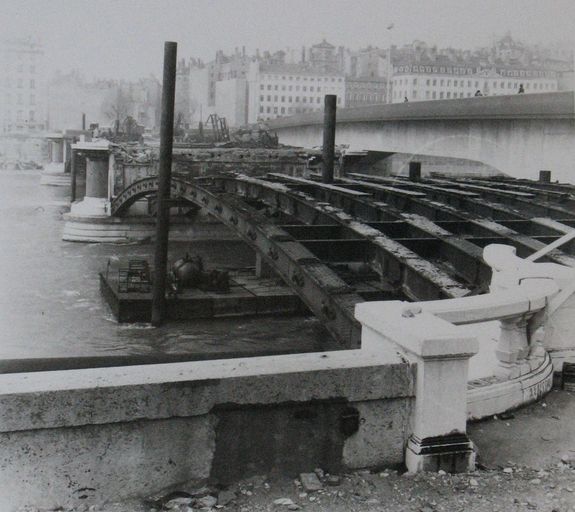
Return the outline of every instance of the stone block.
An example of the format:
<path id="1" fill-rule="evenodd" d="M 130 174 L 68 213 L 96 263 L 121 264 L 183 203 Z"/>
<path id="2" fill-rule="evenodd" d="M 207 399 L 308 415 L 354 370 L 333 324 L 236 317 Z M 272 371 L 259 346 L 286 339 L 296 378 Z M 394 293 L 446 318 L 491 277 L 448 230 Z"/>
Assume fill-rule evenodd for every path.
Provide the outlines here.
<path id="1" fill-rule="evenodd" d="M 373 466 L 391 466 L 403 463 L 404 450 L 409 434 L 409 426 L 413 405 L 413 399 L 408 400 L 393 400 L 362 402 L 357 402 L 352 404 L 358 411 L 360 415 L 360 425 L 358 431 L 345 440 L 343 450 L 343 462 L 346 467 L 354 469 Z"/>
<path id="2" fill-rule="evenodd" d="M 176 482 L 193 479 L 203 479 L 208 477 L 215 446 L 213 419 L 208 415 L 201 417 L 85 426 L 76 428 L 49 429 L 38 431 L 23 431 L 0 434 L 0 510 L 8 512 L 26 505 L 40 505 L 44 508 L 55 508 L 59 506 L 101 503 L 111 498 L 120 499 L 157 492 Z"/>
<path id="3" fill-rule="evenodd" d="M 308 492 L 314 492 L 322 489 L 324 487 L 315 473 L 300 473 L 300 480 L 305 491 Z"/>
<path id="4" fill-rule="evenodd" d="M 428 438 L 422 440 L 413 436 L 409 439 L 406 451 L 406 456 L 405 460 L 408 471 L 414 473 L 424 471 L 438 471 L 442 470 L 451 473 L 461 473 L 475 470 L 475 461 L 476 455 L 473 443 L 469 440 L 465 434 L 461 434 L 453 433 L 453 434 Z"/>

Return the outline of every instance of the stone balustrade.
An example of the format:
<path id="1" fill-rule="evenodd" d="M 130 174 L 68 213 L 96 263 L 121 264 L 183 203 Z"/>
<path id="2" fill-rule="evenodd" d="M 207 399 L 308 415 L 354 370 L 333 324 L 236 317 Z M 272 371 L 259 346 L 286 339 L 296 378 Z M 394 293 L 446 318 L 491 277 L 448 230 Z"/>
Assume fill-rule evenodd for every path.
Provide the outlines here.
<path id="1" fill-rule="evenodd" d="M 471 357 L 478 352 L 478 340 L 457 326 L 499 320 L 501 324 L 500 335 L 496 351 L 498 365 L 494 370 L 495 377 L 501 380 L 517 379 L 540 368 L 546 359 L 545 348 L 552 348 L 554 344 L 548 325 L 560 324 L 565 332 L 565 319 L 553 322 L 553 314 L 570 301 L 575 289 L 575 270 L 555 264 L 529 262 L 515 256 L 515 248 L 493 244 L 485 249 L 484 258 L 493 268 L 492 292 L 485 295 L 428 302 L 410 303 L 399 301 L 369 302 L 356 305 L 356 317 L 362 324 L 362 349 L 377 351 L 378 347 L 393 345 L 409 360 L 417 366 L 416 394 L 412 429 L 406 452 L 406 464 L 410 471 L 437 469 L 456 471 L 468 469 L 474 466 L 474 447 L 466 435 L 466 421 L 468 417 L 468 364 Z"/>

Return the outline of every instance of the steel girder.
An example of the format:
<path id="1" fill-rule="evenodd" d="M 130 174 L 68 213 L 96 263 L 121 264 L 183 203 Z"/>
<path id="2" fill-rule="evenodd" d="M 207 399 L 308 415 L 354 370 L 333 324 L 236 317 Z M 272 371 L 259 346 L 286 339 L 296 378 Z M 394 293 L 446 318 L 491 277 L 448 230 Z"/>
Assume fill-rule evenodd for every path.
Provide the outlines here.
<path id="1" fill-rule="evenodd" d="M 369 240 L 373 244 L 376 256 L 374 264 L 383 278 L 414 300 L 428 300 L 458 297 L 470 294 L 471 290 L 431 262 L 424 259 L 411 250 L 387 236 L 380 231 L 358 220 L 341 209 L 326 202 L 318 201 L 303 192 L 294 191 L 282 184 L 244 176 L 235 177 L 217 176 L 208 179 L 225 191 L 242 196 L 249 200 L 258 200 L 271 208 L 276 209 L 297 219 L 305 224 L 338 224 L 345 227 L 356 237 Z"/>
<path id="2" fill-rule="evenodd" d="M 491 274 L 490 267 L 482 260 L 482 248 L 442 228 L 426 217 L 416 213 L 406 213 L 391 205 L 374 200 L 372 194 L 344 188 L 346 179 L 343 186 L 327 185 L 306 180 L 284 176 L 276 174 L 271 174 L 275 178 L 283 179 L 289 182 L 293 181 L 297 185 L 303 185 L 315 195 L 316 199 L 329 201 L 329 203 L 341 208 L 347 213 L 376 227 L 382 219 L 391 218 L 403 224 L 406 228 L 406 237 L 436 239 L 438 248 L 437 255 L 450 263 L 456 274 L 460 276 L 473 286 L 484 285 L 489 281 Z M 405 191 L 406 194 L 419 196 L 424 194 Z M 389 234 L 382 230 L 385 235 Z"/>
<path id="3" fill-rule="evenodd" d="M 523 257 L 544 248 L 546 244 L 509 227 L 524 223 L 535 223 L 540 235 L 561 236 L 561 234 L 545 225 L 540 219 L 533 219 L 528 215 L 523 214 L 518 210 L 499 204 L 495 204 L 488 201 L 476 199 L 477 194 L 456 190 L 450 190 L 436 186 L 417 182 L 411 182 L 404 180 L 395 180 L 399 185 L 427 192 L 427 197 L 408 197 L 401 193 L 406 191 L 392 187 L 385 187 L 390 201 L 398 208 L 402 203 L 406 210 L 439 221 L 464 221 L 469 223 L 474 233 L 481 236 L 488 236 L 501 237 L 518 248 L 518 254 Z M 375 191 L 380 183 L 391 182 L 391 179 L 359 174 L 351 174 L 359 179 L 349 180 L 354 183 L 368 188 L 373 187 Z M 570 266 L 575 266 L 575 258 L 561 251 L 557 250 L 545 256 L 547 260 Z"/>
<path id="4" fill-rule="evenodd" d="M 360 346 L 361 327 L 354 316 L 355 304 L 364 301 L 356 292 L 305 247 L 273 222 L 269 217 L 246 204 L 236 196 L 215 191 L 201 184 L 202 180 L 186 181 L 176 178 L 172 178 L 171 188 L 172 198 L 184 198 L 204 208 L 212 215 L 231 228 L 263 257 L 267 264 L 274 269 L 321 321 L 341 346 L 347 348 L 356 348 Z M 157 176 L 140 180 L 127 187 L 112 203 L 112 214 L 120 214 L 138 199 L 157 190 Z"/>

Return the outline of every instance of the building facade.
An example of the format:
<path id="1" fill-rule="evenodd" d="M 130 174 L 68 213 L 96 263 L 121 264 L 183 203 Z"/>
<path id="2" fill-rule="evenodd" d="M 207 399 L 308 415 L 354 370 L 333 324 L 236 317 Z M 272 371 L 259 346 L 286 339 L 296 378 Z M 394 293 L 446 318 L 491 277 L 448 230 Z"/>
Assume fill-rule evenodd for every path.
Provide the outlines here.
<path id="1" fill-rule="evenodd" d="M 356 51 L 338 47 L 324 40 L 310 47 L 290 48 L 274 52 L 256 50 L 255 54 L 247 56 L 245 48 L 235 50 L 231 55 L 226 55 L 219 49 L 214 60 L 204 64 L 201 60 L 191 59 L 177 76 L 188 96 L 183 103 L 193 125 L 213 113 L 227 117 L 229 126 L 238 126 L 243 121 L 250 123 L 280 117 L 323 110 L 323 99 L 326 94 L 337 94 L 339 107 L 368 105 L 381 103 L 468 98 L 480 91 L 482 95 L 495 95 L 523 93 L 553 92 L 564 87 L 572 75 L 572 62 L 566 65 L 564 53 L 524 45 L 506 35 L 490 47 L 476 50 L 442 49 L 417 41 L 399 48 L 394 46 L 385 49 L 371 46 Z"/>
<path id="2" fill-rule="evenodd" d="M 303 64 L 266 64 L 255 61 L 251 67 L 249 77 L 249 123 L 297 114 L 306 113 L 323 110 L 324 95 L 333 94 L 337 95 L 337 107 L 344 107 L 346 99 L 345 94 L 345 76 L 341 73 L 322 72 Z"/>
<path id="3" fill-rule="evenodd" d="M 481 66 L 447 65 L 401 64 L 394 67 L 394 75 L 392 81 L 392 102 L 432 100 L 439 99 L 450 99 L 471 97 L 479 93 L 484 96 L 517 94 L 522 84 L 524 93 L 550 92 L 558 90 L 557 72 L 551 70 L 539 69 L 516 69 L 505 67 L 482 68 Z"/>
<path id="4" fill-rule="evenodd" d="M 550 92 L 558 90 L 558 70 L 557 63 L 546 59 L 521 44 L 514 41 L 509 36 L 505 36 L 492 47 L 480 49 L 473 52 L 451 49 L 438 50 L 418 40 L 401 48 L 392 48 L 393 76 L 391 80 L 391 102 L 450 99 L 471 97 L 477 95 L 502 95 L 515 94 L 520 92 L 527 93 Z"/>
<path id="5" fill-rule="evenodd" d="M 47 129 L 46 91 L 44 52 L 41 45 L 30 39 L 13 39 L 0 42 L 0 68 L 2 72 L 1 84 L 0 129 L 2 134 L 17 133 L 37 133 Z"/>
<path id="6" fill-rule="evenodd" d="M 359 77 L 347 76 L 345 79 L 345 102 L 346 106 L 351 107 L 374 104 L 385 103 L 387 94 L 387 79 L 382 77 Z"/>

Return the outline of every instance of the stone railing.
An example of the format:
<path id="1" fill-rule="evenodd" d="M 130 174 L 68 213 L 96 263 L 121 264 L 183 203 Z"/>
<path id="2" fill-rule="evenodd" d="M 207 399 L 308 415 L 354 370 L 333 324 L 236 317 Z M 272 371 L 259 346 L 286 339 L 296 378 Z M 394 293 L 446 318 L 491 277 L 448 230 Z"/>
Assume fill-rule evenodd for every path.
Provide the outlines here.
<path id="1" fill-rule="evenodd" d="M 575 288 L 575 270 L 555 264 L 529 262 L 515 256 L 515 248 L 493 245 L 485 248 L 484 257 L 493 270 L 491 293 L 480 296 L 416 303 L 408 303 L 400 301 L 369 302 L 356 305 L 356 317 L 362 324 L 362 350 L 377 351 L 377 347 L 394 346 L 405 359 L 415 364 L 417 368 L 415 408 L 412 420 L 412 429 L 406 452 L 406 464 L 410 471 L 441 469 L 456 471 L 472 468 L 474 464 L 474 448 L 466 433 L 466 422 L 468 418 L 468 381 L 469 359 L 479 351 L 478 336 L 458 326 L 500 320 L 501 328 L 496 353 L 498 364 L 494 371 L 495 383 L 517 379 L 538 369 L 547 358 L 545 350 L 553 347 L 553 338 L 546 328 L 551 322 L 551 313 L 561 308 L 573 295 Z"/>
<path id="2" fill-rule="evenodd" d="M 145 497 L 179 483 L 198 487 L 208 480 L 225 483 L 254 474 L 268 474 L 273 470 L 294 474 L 320 466 L 333 474 L 344 468 L 377 467 L 402 464 L 412 410 L 414 371 L 392 351 L 379 350 L 376 355 L 362 350 L 341 351 L 164 364 L 8 374 L 0 375 L 0 511 L 11 512 L 28 505 L 47 509 L 92 504 L 135 497 Z"/>

